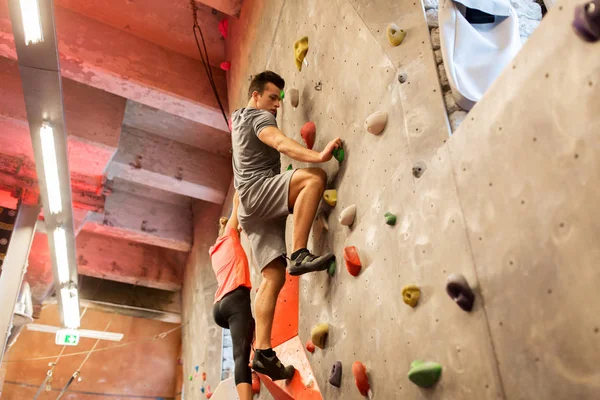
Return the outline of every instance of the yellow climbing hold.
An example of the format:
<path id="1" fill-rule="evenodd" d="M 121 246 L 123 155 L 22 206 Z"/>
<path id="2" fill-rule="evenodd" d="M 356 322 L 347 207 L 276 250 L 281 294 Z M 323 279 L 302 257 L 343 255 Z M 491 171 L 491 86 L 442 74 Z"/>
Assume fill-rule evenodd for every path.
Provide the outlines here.
<path id="1" fill-rule="evenodd" d="M 325 190 L 324 194 L 323 195 L 324 201 L 329 205 L 333 207 L 337 204 L 337 192 L 334 188 L 329 190 Z"/>
<path id="2" fill-rule="evenodd" d="M 294 43 L 294 50 L 295 62 L 298 69 L 300 72 L 302 69 L 302 64 L 308 50 L 308 37 L 304 36 L 298 40 Z"/>
<path id="3" fill-rule="evenodd" d="M 312 328 L 311 335 L 311 339 L 315 346 L 323 349 L 325 345 L 329 330 L 329 325 L 326 323 L 321 323 L 316 325 Z"/>
<path id="4" fill-rule="evenodd" d="M 393 23 L 389 25 L 388 26 L 386 30 L 386 35 L 389 42 L 392 46 L 396 46 L 400 45 L 403 41 L 406 35 L 406 32 L 398 27 L 399 26 Z"/>
<path id="5" fill-rule="evenodd" d="M 420 290 L 418 286 L 414 285 L 407 285 L 402 288 L 402 294 L 404 302 L 408 305 L 414 308 L 417 304 L 419 300 L 420 296 Z"/>

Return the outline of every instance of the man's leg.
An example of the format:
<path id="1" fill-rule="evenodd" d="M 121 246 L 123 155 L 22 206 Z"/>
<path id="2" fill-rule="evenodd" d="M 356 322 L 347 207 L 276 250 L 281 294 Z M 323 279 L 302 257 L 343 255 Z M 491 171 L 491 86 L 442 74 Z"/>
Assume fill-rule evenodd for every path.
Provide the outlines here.
<path id="1" fill-rule="evenodd" d="M 306 248 L 311 227 L 316 214 L 317 209 L 325 188 L 327 177 L 326 172 L 320 168 L 304 168 L 296 170 L 293 175 L 290 184 L 288 204 L 290 209 L 293 209 L 293 220 L 294 224 L 293 235 L 293 252 L 303 248 Z"/>
<path id="2" fill-rule="evenodd" d="M 279 294 L 285 283 L 285 264 L 282 258 L 277 258 L 267 265 L 262 271 L 262 281 L 255 299 L 256 333 L 255 349 L 267 349 L 271 348 L 271 333 L 276 303 Z"/>
<path id="3" fill-rule="evenodd" d="M 256 333 L 255 352 L 252 362 L 252 368 L 257 372 L 268 375 L 271 379 L 276 380 L 287 379 L 294 375 L 294 366 L 284 366 L 277 357 L 271 346 L 271 332 L 273 323 L 276 304 L 278 296 L 285 283 L 285 262 L 279 257 L 268 264 L 262 271 L 263 280 L 262 281 L 255 299 Z"/>
<path id="4" fill-rule="evenodd" d="M 293 209 L 294 219 L 293 244 L 293 252 L 291 256 L 291 262 L 288 271 L 291 275 L 297 276 L 310 272 L 325 270 L 335 258 L 334 254 L 330 253 L 320 256 L 313 255 L 306 248 L 311 227 L 313 223 L 321 197 L 324 191 L 327 177 L 325 171 L 319 168 L 297 169 L 292 176 L 289 188 L 288 204 L 289 208 Z"/>

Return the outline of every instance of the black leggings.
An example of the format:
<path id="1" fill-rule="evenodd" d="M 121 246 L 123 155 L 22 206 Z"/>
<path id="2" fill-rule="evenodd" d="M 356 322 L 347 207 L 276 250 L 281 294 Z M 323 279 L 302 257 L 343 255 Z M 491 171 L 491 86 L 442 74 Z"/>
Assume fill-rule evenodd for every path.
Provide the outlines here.
<path id="1" fill-rule="evenodd" d="M 230 329 L 232 338 L 234 362 L 235 362 L 235 384 L 246 383 L 252 384 L 251 370 L 248 365 L 250 360 L 251 346 L 254 334 L 255 322 L 251 310 L 250 289 L 246 287 L 241 286 L 228 294 L 215 304 L 213 308 L 213 317 L 215 322 L 222 328 Z"/>

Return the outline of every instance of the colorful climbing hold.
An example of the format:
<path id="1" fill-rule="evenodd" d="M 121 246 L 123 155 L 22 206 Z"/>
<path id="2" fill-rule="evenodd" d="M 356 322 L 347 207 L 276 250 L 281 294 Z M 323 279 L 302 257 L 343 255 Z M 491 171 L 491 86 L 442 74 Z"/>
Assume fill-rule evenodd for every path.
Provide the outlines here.
<path id="1" fill-rule="evenodd" d="M 341 384 L 342 372 L 342 364 L 340 361 L 336 361 L 332 368 L 330 376 L 328 382 L 332 385 L 338 388 L 340 388 Z"/>
<path id="2" fill-rule="evenodd" d="M 305 345 L 307 351 L 311 353 L 314 353 L 315 349 L 315 345 L 312 340 L 308 340 Z"/>
<path id="3" fill-rule="evenodd" d="M 365 396 L 369 396 L 370 386 L 367 374 L 365 365 L 359 361 L 355 361 L 352 366 L 352 372 L 355 379 L 355 383 L 361 395 Z"/>
<path id="4" fill-rule="evenodd" d="M 203 372 L 202 375 L 202 380 L 205 381 L 206 381 L 207 377 L 207 376 L 206 372 Z"/>
<path id="5" fill-rule="evenodd" d="M 334 259 L 330 264 L 327 271 L 329 276 L 332 277 L 335 275 L 336 267 L 336 262 Z"/>
<path id="6" fill-rule="evenodd" d="M 221 69 L 225 71 L 229 71 L 231 68 L 231 62 L 227 61 L 223 61 L 225 62 L 221 62 L 220 67 Z"/>
<path id="7" fill-rule="evenodd" d="M 473 304 L 474 304 L 475 296 L 466 279 L 463 275 L 459 274 L 451 274 L 447 279 L 446 290 L 449 296 L 458 304 L 460 308 L 467 312 L 472 310 Z"/>
<path id="8" fill-rule="evenodd" d="M 302 64 L 308 50 L 308 37 L 304 36 L 298 40 L 294 43 L 294 52 L 295 62 L 298 69 L 300 72 L 302 69 Z"/>
<path id="9" fill-rule="evenodd" d="M 366 118 L 364 125 L 366 130 L 370 133 L 376 135 L 380 134 L 385 128 L 387 124 L 388 116 L 387 112 L 377 111 Z"/>
<path id="10" fill-rule="evenodd" d="M 402 292 L 403 300 L 406 304 L 414 308 L 417 304 L 419 300 L 420 296 L 420 289 L 418 286 L 414 285 L 407 285 L 402 288 Z"/>
<path id="11" fill-rule="evenodd" d="M 197 372 L 199 371 L 199 367 L 197 364 L 194 368 L 196 373 Z"/>
<path id="12" fill-rule="evenodd" d="M 190 374 L 189 376 L 189 380 L 192 381 L 193 379 L 193 375 Z"/>
<path id="13" fill-rule="evenodd" d="M 422 176 L 426 169 L 426 165 L 424 162 L 420 161 L 413 166 L 412 172 L 414 177 L 418 179 L 419 178 Z"/>
<path id="14" fill-rule="evenodd" d="M 314 145 L 316 133 L 316 126 L 314 122 L 310 121 L 306 123 L 305 123 L 301 129 L 301 136 L 306 145 L 307 149 L 312 149 Z"/>
<path id="15" fill-rule="evenodd" d="M 252 375 L 252 390 L 253 394 L 260 394 L 260 390 L 261 386 L 260 380 L 256 372 L 253 371 L 251 377 Z"/>
<path id="16" fill-rule="evenodd" d="M 340 214 L 339 219 L 340 224 L 347 226 L 351 226 L 354 221 L 356 213 L 356 205 L 351 205 L 343 210 Z"/>
<path id="17" fill-rule="evenodd" d="M 212 397 L 213 393 L 211 392 L 207 392 L 205 395 L 207 399 L 210 399 Z"/>
<path id="18" fill-rule="evenodd" d="M 290 104 L 295 108 L 298 106 L 299 102 L 299 93 L 298 89 L 293 88 L 288 91 L 288 92 L 290 100 Z"/>
<path id="19" fill-rule="evenodd" d="M 411 381 L 417 385 L 425 388 L 433 386 L 439 379 L 442 372 L 442 368 L 441 364 L 434 362 L 426 362 L 419 360 L 414 360 L 411 364 L 408 376 Z"/>
<path id="20" fill-rule="evenodd" d="M 200 389 L 202 393 L 205 393 L 205 389 L 203 385 Z"/>
<path id="21" fill-rule="evenodd" d="M 344 256 L 346 267 L 348 271 L 352 276 L 356 276 L 359 274 L 362 267 L 357 248 L 354 246 L 349 246 L 344 248 Z"/>
<path id="22" fill-rule="evenodd" d="M 337 192 L 334 188 L 329 190 L 325 190 L 323 197 L 325 202 L 332 207 L 334 207 L 337 203 Z"/>
<path id="23" fill-rule="evenodd" d="M 280 93 L 280 97 L 281 101 L 283 101 L 285 97 L 285 93 L 284 90 L 281 90 Z"/>
<path id="24" fill-rule="evenodd" d="M 388 26 L 386 30 L 386 35 L 389 42 L 392 46 L 397 46 L 401 44 L 405 37 L 406 36 L 406 32 L 402 29 L 401 29 L 394 23 L 393 23 L 389 25 Z"/>
<path id="25" fill-rule="evenodd" d="M 575 8 L 575 16 L 572 25 L 576 33 L 583 39 L 589 42 L 595 42 L 600 40 L 600 0 L 592 0 L 580 5 Z"/>
<path id="26" fill-rule="evenodd" d="M 345 153 L 343 148 L 339 147 L 341 148 L 334 149 L 332 153 L 333 157 L 340 163 L 342 163 L 345 157 Z"/>
<path id="27" fill-rule="evenodd" d="M 293 168 L 292 164 L 289 164 L 287 168 L 288 171 L 292 170 Z"/>
<path id="28" fill-rule="evenodd" d="M 219 23 L 218 27 L 219 31 L 223 37 L 224 38 L 228 37 L 227 36 L 228 30 L 228 20 L 227 18 L 223 18 Z"/>
<path id="29" fill-rule="evenodd" d="M 315 346 L 323 349 L 325 345 L 329 331 L 329 325 L 326 323 L 321 323 L 314 326 L 311 331 L 311 339 Z"/>
<path id="30" fill-rule="evenodd" d="M 397 219 L 396 215 L 395 215 L 390 212 L 386 212 L 384 215 L 386 224 L 393 226 L 396 224 Z"/>

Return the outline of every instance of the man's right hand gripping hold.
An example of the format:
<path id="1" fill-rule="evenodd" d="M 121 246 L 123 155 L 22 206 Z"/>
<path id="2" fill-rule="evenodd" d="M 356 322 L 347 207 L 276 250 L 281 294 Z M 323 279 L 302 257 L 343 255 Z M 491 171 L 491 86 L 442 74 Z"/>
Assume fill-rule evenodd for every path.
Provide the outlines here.
<path id="1" fill-rule="evenodd" d="M 293 211 L 293 250 L 288 271 L 291 275 L 299 275 L 310 272 L 325 270 L 335 258 L 334 254 L 314 255 L 306 249 L 309 234 L 320 200 L 324 191 L 327 177 L 325 171 L 319 168 L 303 168 L 280 173 L 281 167 L 280 153 L 300 162 L 320 163 L 331 160 L 333 151 L 341 146 L 340 138 L 330 141 L 321 153 L 306 148 L 283 134 L 277 127 L 276 116 L 285 82 L 279 75 L 269 71 L 256 75 L 250 85 L 248 106 L 232 113 L 232 135 L 234 184 L 240 196 L 238 215 L 240 224 L 250 240 L 255 260 L 263 276 L 255 302 L 256 331 L 255 354 L 252 364 L 253 369 L 274 379 L 287 379 L 284 367 L 272 349 L 270 340 L 276 302 L 280 291 L 285 282 L 286 259 L 285 228 L 287 215 Z"/>

